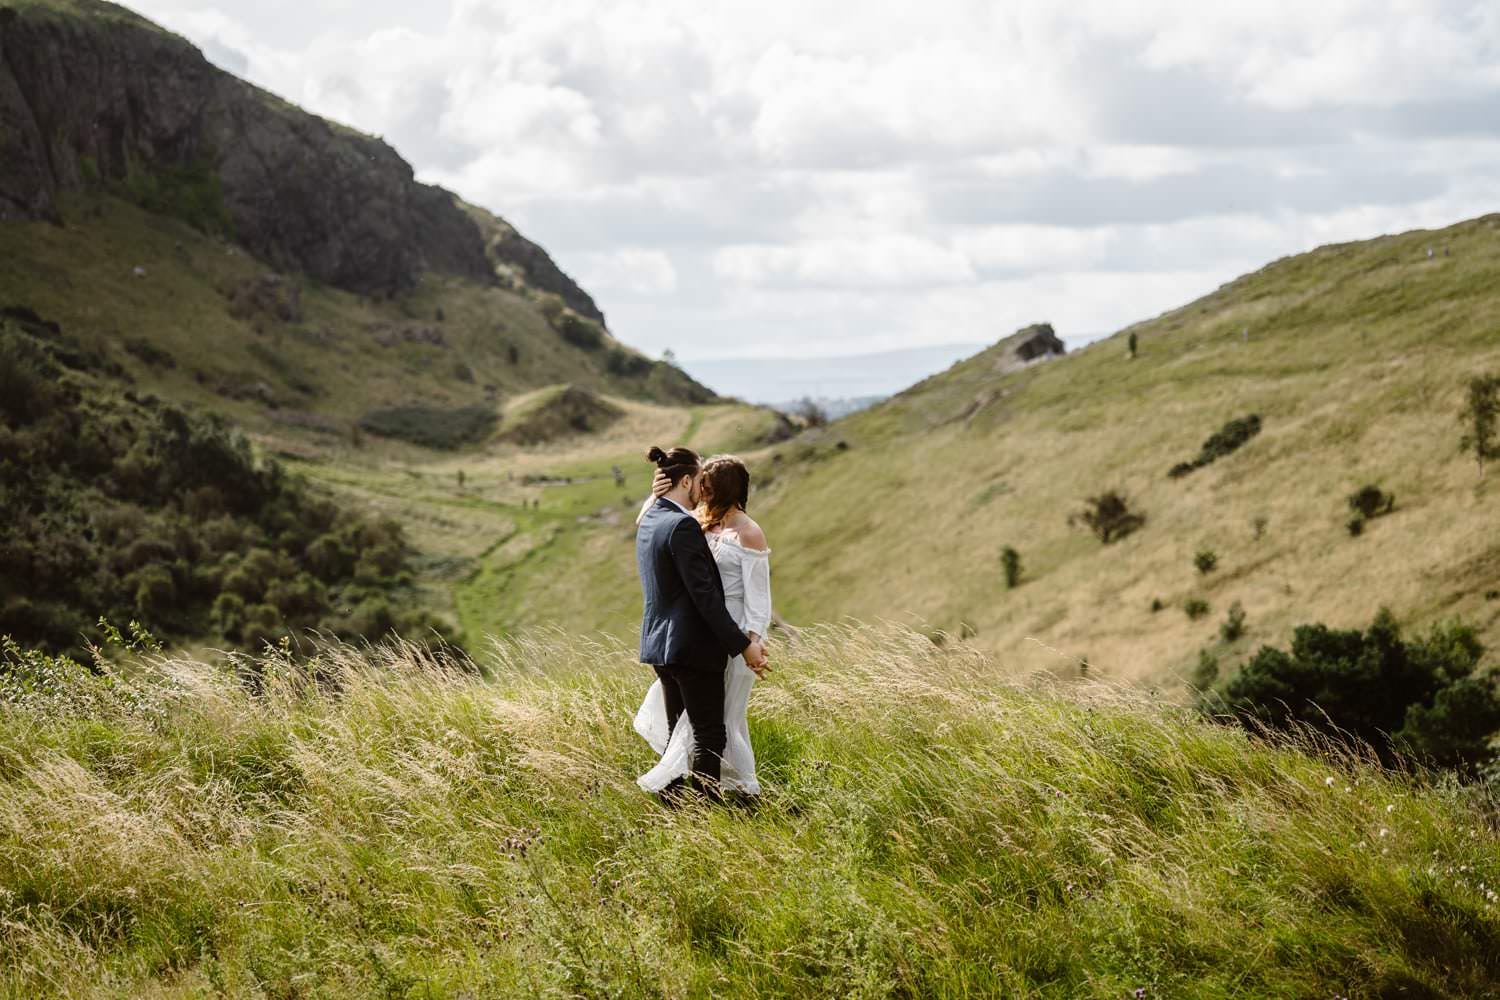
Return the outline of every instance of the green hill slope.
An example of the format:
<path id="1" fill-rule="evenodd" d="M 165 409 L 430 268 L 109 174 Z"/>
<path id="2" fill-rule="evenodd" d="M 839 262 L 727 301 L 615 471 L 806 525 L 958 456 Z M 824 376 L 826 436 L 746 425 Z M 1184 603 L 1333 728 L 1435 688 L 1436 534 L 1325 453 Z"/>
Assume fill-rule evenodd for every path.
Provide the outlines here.
<path id="1" fill-rule="evenodd" d="M 768 798 L 757 811 L 663 811 L 632 784 L 652 756 L 628 725 L 648 679 L 624 649 L 561 639 L 497 649 L 492 683 L 409 650 L 331 653 L 319 666 L 339 690 L 332 698 L 270 661 L 263 698 L 207 667 L 184 660 L 128 669 L 116 681 L 58 676 L 18 707 L 14 686 L 0 686 L 0 992 L 13 996 L 435 996 L 1211 997 L 1500 996 L 1500 845 L 1480 803 L 1314 747 L 1274 746 L 1102 687 L 1061 693 L 1008 686 L 976 654 L 939 651 L 917 633 L 855 630 L 812 635 L 755 696 L 752 725 Z"/>
<path id="2" fill-rule="evenodd" d="M 1081 658 L 1111 678 L 1164 681 L 1183 676 L 1205 646 L 1232 660 L 1308 621 L 1362 627 L 1382 604 L 1413 624 L 1459 615 L 1476 626 L 1492 649 L 1500 636 L 1500 542 L 1494 533 L 1500 497 L 1460 448 L 1459 414 L 1470 377 L 1500 369 L 1500 217 L 1328 248 L 1275 262 L 1195 302 L 1065 357 L 1007 373 L 1003 347 L 983 353 L 883 404 L 755 459 L 774 483 L 756 499 L 774 551 L 777 605 L 794 622 L 891 617 L 969 635 L 1008 668 L 1075 671 Z M 1146 518 L 1143 529 L 1107 547 L 1070 519 L 1088 497 L 1118 489 Z M 1259 416 L 1263 429 L 1238 450 L 1180 479 L 1167 476 L 1230 420 Z M 1351 538 L 1346 497 L 1368 483 L 1395 495 L 1396 509 Z M 1246 611 L 1248 632 L 1231 645 L 1219 640 L 1219 623 L 1236 600 Z M 1023 557 L 1022 584 L 1007 590 L 1000 555 L 1009 544 Z M 1202 575 L 1193 560 L 1205 548 L 1217 554 L 1217 569 Z M 1193 621 L 1182 609 L 1191 598 L 1208 602 L 1210 614 Z M 1139 358 L 1128 356 L 1129 335 L 1139 338 Z"/>

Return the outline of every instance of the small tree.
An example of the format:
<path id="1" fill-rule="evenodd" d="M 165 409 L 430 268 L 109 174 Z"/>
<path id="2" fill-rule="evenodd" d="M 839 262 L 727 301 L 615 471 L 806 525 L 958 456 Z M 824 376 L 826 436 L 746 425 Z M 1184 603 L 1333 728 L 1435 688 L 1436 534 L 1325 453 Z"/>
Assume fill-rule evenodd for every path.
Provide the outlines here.
<path id="1" fill-rule="evenodd" d="M 1108 491 L 1102 494 L 1088 498 L 1085 511 L 1078 516 L 1096 535 L 1105 544 L 1123 538 L 1141 527 L 1145 522 L 1145 515 L 1129 510 L 1128 500 L 1116 491 Z"/>
<path id="2" fill-rule="evenodd" d="M 1194 565 L 1200 575 L 1206 575 L 1217 568 L 1217 555 L 1213 550 L 1204 548 L 1198 551 L 1194 558 Z"/>
<path id="3" fill-rule="evenodd" d="M 1137 357 L 1138 341 L 1137 333 L 1133 332 L 1129 334 L 1128 343 L 1129 355 L 1132 360 Z"/>
<path id="4" fill-rule="evenodd" d="M 1358 536 L 1362 534 L 1365 521 L 1390 513 L 1394 507 L 1394 495 L 1383 492 L 1378 486 L 1371 484 L 1361 488 L 1347 498 L 1347 502 L 1354 515 L 1345 525 L 1351 536 Z"/>
<path id="5" fill-rule="evenodd" d="M 1003 548 L 1001 557 L 1007 588 L 1013 589 L 1019 584 L 1022 573 L 1022 561 L 1019 552 L 1011 546 L 1007 545 Z"/>
<path id="6" fill-rule="evenodd" d="M 1497 438 L 1497 422 L 1500 418 L 1500 376 L 1494 375 L 1477 376 L 1470 380 L 1468 388 L 1468 400 L 1460 418 L 1466 429 L 1461 442 L 1461 450 L 1474 452 L 1482 476 L 1485 460 L 1500 458 L 1500 442 Z"/>
<path id="7" fill-rule="evenodd" d="M 1188 598 L 1184 603 L 1184 610 L 1190 620 L 1198 620 L 1204 617 L 1210 612 L 1211 608 L 1208 602 L 1204 598 Z"/>
<path id="8" fill-rule="evenodd" d="M 1221 623 L 1220 630 L 1221 638 L 1227 643 L 1233 643 L 1242 637 L 1246 630 L 1246 613 L 1240 601 L 1234 601 L 1229 608 L 1225 621 Z"/>

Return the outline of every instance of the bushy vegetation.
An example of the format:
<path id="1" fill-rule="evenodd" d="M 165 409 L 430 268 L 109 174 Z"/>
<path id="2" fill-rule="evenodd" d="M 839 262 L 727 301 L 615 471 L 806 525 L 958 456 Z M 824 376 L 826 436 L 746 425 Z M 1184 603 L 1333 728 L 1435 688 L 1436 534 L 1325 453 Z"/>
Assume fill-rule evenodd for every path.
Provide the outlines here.
<path id="1" fill-rule="evenodd" d="M 1200 549 L 1194 556 L 1194 567 L 1200 575 L 1206 575 L 1217 569 L 1218 561 L 1217 555 L 1212 549 Z"/>
<path id="2" fill-rule="evenodd" d="M 1456 623 L 1439 626 L 1420 638 L 1405 640 L 1391 612 L 1382 610 L 1367 630 L 1338 630 L 1319 624 L 1297 627 L 1290 650 L 1266 647 L 1212 693 L 1205 704 L 1250 725 L 1286 731 L 1302 725 L 1338 738 L 1352 738 L 1370 744 L 1387 763 L 1406 752 L 1427 763 L 1473 772 L 1494 756 L 1493 742 L 1500 733 L 1500 691 L 1494 671 L 1479 666 L 1485 651 L 1472 628 Z"/>
<path id="3" fill-rule="evenodd" d="M 1395 500 L 1393 495 L 1385 493 L 1379 486 L 1371 484 L 1360 488 L 1347 498 L 1347 503 L 1353 515 L 1346 525 L 1350 535 L 1357 536 L 1362 534 L 1365 523 L 1377 517 L 1391 513 L 1394 509 Z"/>
<path id="4" fill-rule="evenodd" d="M 130 391 L 118 394 L 85 370 L 66 366 L 66 356 L 11 322 L 0 326 L 0 507 L 0 633 L 56 653 L 99 638 L 93 623 L 101 614 L 121 621 L 137 619 L 165 638 L 206 638 L 249 647 L 302 629 L 323 628 L 345 636 L 379 636 L 393 626 L 421 628 L 427 620 L 392 610 L 392 594 L 409 582 L 406 546 L 398 526 L 351 516 L 269 462 L 256 461 L 245 441 L 221 421 Z"/>
<path id="5" fill-rule="evenodd" d="M 1465 408 L 1460 415 L 1460 421 L 1464 427 L 1464 434 L 1461 440 L 1461 450 L 1473 453 L 1482 474 L 1485 462 L 1500 457 L 1500 441 L 1497 437 L 1497 426 L 1500 422 L 1500 375 L 1474 376 L 1468 383 Z"/>
<path id="6" fill-rule="evenodd" d="M 498 416 L 490 406 L 478 405 L 450 408 L 414 404 L 370 410 L 359 419 L 359 426 L 365 431 L 378 436 L 397 439 L 425 447 L 449 450 L 484 440 L 498 426 Z"/>
<path id="7" fill-rule="evenodd" d="M 236 227 L 224 201 L 221 181 L 211 159 L 205 156 L 187 163 L 155 170 L 133 167 L 121 183 L 113 187 L 147 211 L 175 217 L 204 232 L 232 236 Z"/>
<path id="8" fill-rule="evenodd" d="M 1243 637 L 1246 631 L 1246 622 L 1247 616 L 1241 601 L 1233 601 L 1220 628 L 1220 635 L 1225 643 L 1234 643 Z"/>
<path id="9" fill-rule="evenodd" d="M 1008 545 L 1003 548 L 1001 558 L 1007 589 L 1013 589 L 1019 585 L 1022 575 L 1022 559 L 1019 553 L 1014 547 Z"/>
<path id="10" fill-rule="evenodd" d="M 1232 453 L 1258 434 L 1261 430 L 1261 419 L 1258 415 L 1252 414 L 1246 417 L 1231 420 L 1204 442 L 1198 455 L 1191 461 L 1177 463 L 1168 473 L 1173 478 L 1180 478 L 1219 459 Z"/>
<path id="11" fill-rule="evenodd" d="M 1139 529 L 1145 522 L 1145 516 L 1130 509 L 1129 502 L 1123 495 L 1115 491 L 1110 491 L 1088 498 L 1084 511 L 1069 519 L 1082 521 L 1105 545 L 1120 539 Z"/>
<path id="12" fill-rule="evenodd" d="M 559 639 L 502 647 L 487 665 L 498 684 L 413 647 L 326 651 L 310 670 L 278 655 L 261 660 L 259 693 L 201 663 L 153 660 L 112 671 L 116 692 L 47 681 L 55 696 L 0 707 L 0 993 L 31 998 L 205 995 L 487 997 L 799 996 L 872 998 L 985 996 L 1098 997 L 1485 996 L 1500 976 L 1500 914 L 1490 890 L 1500 878 L 1500 846 L 1476 792 L 1386 773 L 1332 747 L 1270 744 L 1137 696 L 1090 686 L 1071 696 L 1010 685 L 966 646 L 938 649 L 919 634 L 815 631 L 784 658 L 768 695 L 752 702 L 752 725 L 766 797 L 757 810 L 662 810 L 633 784 L 653 757 L 627 723 L 649 679 L 627 649 Z"/>
<path id="13" fill-rule="evenodd" d="M 1211 606 L 1207 600 L 1197 597 L 1185 599 L 1183 606 L 1184 612 L 1190 620 L 1196 621 L 1208 615 L 1211 610 Z"/>

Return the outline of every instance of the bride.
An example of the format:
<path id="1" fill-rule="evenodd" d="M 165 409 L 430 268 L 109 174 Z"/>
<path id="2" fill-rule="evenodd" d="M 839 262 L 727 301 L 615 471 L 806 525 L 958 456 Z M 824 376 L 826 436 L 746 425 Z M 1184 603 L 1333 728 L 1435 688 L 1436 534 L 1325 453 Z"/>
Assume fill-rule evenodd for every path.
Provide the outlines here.
<path id="1" fill-rule="evenodd" d="M 738 457 L 724 455 L 711 458 L 702 467 L 699 485 L 701 500 L 697 515 L 723 581 L 727 610 L 752 641 L 765 639 L 772 613 L 768 546 L 762 529 L 747 513 L 750 478 L 748 470 Z M 757 674 L 737 655 L 726 666 L 724 718 L 728 737 L 721 767 L 720 790 L 754 796 L 760 793 L 747 719 L 748 699 Z M 647 792 L 658 792 L 692 770 L 693 730 L 685 713 L 674 728 L 670 730 L 660 680 L 654 682 L 635 718 L 634 728 L 662 757 L 656 766 L 636 780 Z M 656 490 L 671 486 L 659 475 Z M 656 499 L 653 495 L 642 508 L 642 517 Z"/>

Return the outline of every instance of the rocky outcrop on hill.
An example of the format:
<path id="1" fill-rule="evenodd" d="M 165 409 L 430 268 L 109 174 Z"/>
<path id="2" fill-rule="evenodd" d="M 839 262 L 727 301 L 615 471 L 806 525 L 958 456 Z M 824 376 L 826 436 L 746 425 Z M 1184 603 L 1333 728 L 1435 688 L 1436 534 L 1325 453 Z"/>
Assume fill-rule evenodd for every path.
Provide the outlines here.
<path id="1" fill-rule="evenodd" d="M 605 325 L 604 315 L 590 295 L 570 279 L 540 246 L 527 239 L 506 221 L 476 206 L 464 204 L 464 208 L 483 234 L 484 247 L 491 264 L 502 278 L 525 284 L 542 291 L 556 293 L 567 306 L 579 314 Z"/>
<path id="2" fill-rule="evenodd" d="M 154 210 L 177 215 L 202 228 L 223 231 L 279 271 L 296 272 L 359 294 L 387 297 L 410 287 L 428 270 L 484 281 L 496 280 L 482 229 L 450 192 L 415 181 L 412 168 L 386 143 L 309 114 L 211 65 L 195 47 L 121 7 L 95 0 L 0 1 L 0 218 L 42 218 L 60 221 L 59 197 L 70 189 L 103 185 Z M 562 296 L 577 311 L 603 320 L 596 306 L 541 250 L 513 231 L 500 256 L 515 260 L 529 284 Z"/>

